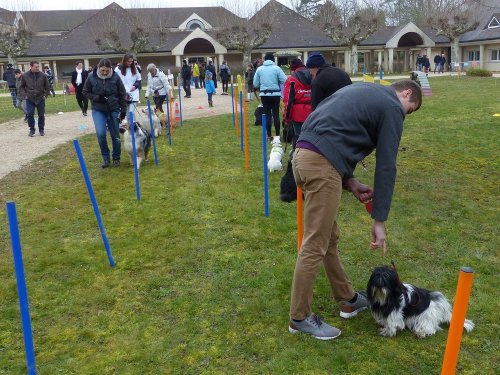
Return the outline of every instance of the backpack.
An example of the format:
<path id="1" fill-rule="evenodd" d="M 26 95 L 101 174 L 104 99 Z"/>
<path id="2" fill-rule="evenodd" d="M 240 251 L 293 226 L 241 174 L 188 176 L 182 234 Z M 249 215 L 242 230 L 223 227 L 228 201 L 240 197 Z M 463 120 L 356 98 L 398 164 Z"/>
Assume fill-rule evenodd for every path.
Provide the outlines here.
<path id="1" fill-rule="evenodd" d="M 285 110 L 284 119 L 288 121 L 291 120 L 298 122 L 303 122 L 311 112 L 311 84 L 306 81 L 306 77 L 302 72 L 298 71 L 293 73 L 289 78 L 290 82 L 290 90 L 289 90 L 287 107 Z M 302 80 L 298 78 L 300 73 Z"/>

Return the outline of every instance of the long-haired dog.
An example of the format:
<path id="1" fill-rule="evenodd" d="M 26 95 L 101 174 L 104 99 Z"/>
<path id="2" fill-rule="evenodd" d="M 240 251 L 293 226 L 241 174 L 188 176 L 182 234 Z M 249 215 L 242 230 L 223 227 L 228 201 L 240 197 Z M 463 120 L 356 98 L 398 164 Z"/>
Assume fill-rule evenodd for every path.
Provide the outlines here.
<path id="1" fill-rule="evenodd" d="M 271 150 L 268 163 L 268 168 L 270 172 L 272 172 L 277 171 L 282 169 L 282 165 L 281 161 L 283 157 L 284 153 L 284 151 L 280 141 L 280 137 L 276 135 L 273 139 L 271 143 Z"/>
<path id="2" fill-rule="evenodd" d="M 155 108 L 153 112 L 152 110 L 151 117 L 155 138 L 161 135 L 162 127 L 161 122 L 157 114 L 157 109 Z M 149 117 L 148 110 L 143 108 L 142 111 L 142 115 L 140 119 L 136 119 L 141 123 L 147 123 L 149 126 Z"/>
<path id="3" fill-rule="evenodd" d="M 375 320 L 381 327 L 380 334 L 384 336 L 395 336 L 398 330 L 409 329 L 420 339 L 434 334 L 440 329 L 440 324 L 444 323 L 449 324 L 451 317 L 451 305 L 445 296 L 440 291 L 429 291 L 410 284 L 401 282 L 395 269 L 385 266 L 374 268 L 367 286 L 367 296 L 372 314 Z M 466 318 L 464 325 L 465 331 L 470 332 L 474 327 L 474 323 Z"/>
<path id="4" fill-rule="evenodd" d="M 148 154 L 151 147 L 151 136 L 150 132 L 143 128 L 138 122 L 134 122 L 134 132 L 136 149 L 137 163 L 137 168 L 139 169 L 143 160 L 148 161 Z M 130 162 L 133 166 L 133 153 L 132 136 L 129 124 L 126 119 L 122 121 L 120 128 L 120 132 L 124 134 L 124 146 L 125 150 L 129 153 L 130 157 Z"/>

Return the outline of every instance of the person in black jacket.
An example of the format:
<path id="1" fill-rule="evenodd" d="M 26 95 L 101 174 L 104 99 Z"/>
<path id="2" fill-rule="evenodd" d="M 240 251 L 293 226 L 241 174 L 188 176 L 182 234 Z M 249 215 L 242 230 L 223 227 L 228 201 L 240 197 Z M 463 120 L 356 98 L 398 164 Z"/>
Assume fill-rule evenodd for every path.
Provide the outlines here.
<path id="1" fill-rule="evenodd" d="M 185 98 L 191 98 L 191 86 L 190 88 L 192 74 L 191 67 L 188 65 L 187 60 L 183 60 L 183 64 L 181 72 L 182 80 L 183 78 L 183 88 L 185 92 Z"/>
<path id="2" fill-rule="evenodd" d="M 6 81 L 9 89 L 10 94 L 11 94 L 13 106 L 16 108 L 17 106 L 17 97 L 16 80 L 13 65 L 9 63 L 8 65 L 7 63 L 7 68 L 3 74 L 3 80 Z"/>
<path id="3" fill-rule="evenodd" d="M 88 101 L 83 94 L 83 89 L 86 80 L 88 76 L 88 71 L 84 69 L 83 63 L 81 60 L 76 62 L 75 69 L 72 73 L 72 77 L 71 82 L 75 89 L 76 99 L 78 104 L 82 111 L 83 116 L 87 116 Z"/>
<path id="4" fill-rule="evenodd" d="M 112 65 L 109 59 L 101 59 L 93 71 L 88 77 L 82 90 L 83 96 L 91 101 L 92 109 L 92 115 L 103 160 L 102 168 L 107 168 L 110 164 L 110 152 L 106 138 L 106 132 L 108 128 L 109 130 L 112 142 L 112 152 L 113 164 L 116 168 L 120 165 L 121 147 L 119 127 L 119 121 L 126 117 L 127 105 L 126 97 L 127 93 L 122 81 L 118 74 L 112 70 Z"/>
<path id="5" fill-rule="evenodd" d="M 307 61 L 306 66 L 310 71 L 313 78 L 311 88 L 311 108 L 313 112 L 320 102 L 331 95 L 342 87 L 352 84 L 352 82 L 348 74 L 340 69 L 327 64 L 322 54 L 314 51 L 309 57 Z"/>

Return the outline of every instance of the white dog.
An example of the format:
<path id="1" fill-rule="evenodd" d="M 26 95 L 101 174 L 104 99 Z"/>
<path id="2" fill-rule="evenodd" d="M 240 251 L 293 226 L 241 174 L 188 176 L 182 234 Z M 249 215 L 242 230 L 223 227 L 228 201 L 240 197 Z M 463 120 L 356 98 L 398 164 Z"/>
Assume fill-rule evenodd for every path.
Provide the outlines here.
<path id="1" fill-rule="evenodd" d="M 270 172 L 272 172 L 277 171 L 282 169 L 282 165 L 281 161 L 283 157 L 284 153 L 284 151 L 280 141 L 280 137 L 276 135 L 273 139 L 271 143 L 271 150 L 268 163 L 268 168 Z"/>
<path id="2" fill-rule="evenodd" d="M 370 303 L 370 309 L 375 320 L 381 327 L 380 334 L 384 336 L 396 336 L 397 330 L 410 329 L 419 339 L 435 334 L 440 329 L 440 324 L 450 324 L 452 308 L 446 297 L 440 291 L 429 291 L 400 281 L 395 269 L 384 266 L 375 268 L 369 280 L 367 288 L 367 297 Z M 470 320 L 466 319 L 464 323 L 464 328 L 468 333 L 474 329 L 474 323 Z"/>
<path id="3" fill-rule="evenodd" d="M 150 132 L 143 128 L 141 126 L 138 122 L 134 122 L 134 131 L 136 148 L 137 164 L 137 168 L 139 169 L 143 160 L 148 160 L 148 154 L 151 147 L 151 136 Z M 130 157 L 130 162 L 133 166 L 133 154 L 132 135 L 130 131 L 130 127 L 128 122 L 125 118 L 121 124 L 120 128 L 120 132 L 124 134 L 124 146 L 125 150 L 129 153 Z"/>

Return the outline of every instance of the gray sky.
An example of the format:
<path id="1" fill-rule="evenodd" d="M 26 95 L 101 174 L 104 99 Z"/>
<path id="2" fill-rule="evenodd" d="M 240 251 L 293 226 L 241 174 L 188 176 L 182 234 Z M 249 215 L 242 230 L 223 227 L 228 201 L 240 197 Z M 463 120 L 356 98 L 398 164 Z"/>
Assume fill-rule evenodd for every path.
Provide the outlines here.
<path id="1" fill-rule="evenodd" d="M 100 9 L 110 4 L 114 0 L 79 0 L 75 1 L 47 0 L 0 0 L 0 7 L 11 10 L 54 10 L 77 9 Z M 215 6 L 224 2 L 233 5 L 234 3 L 241 2 L 242 6 L 253 8 L 260 0 L 169 0 L 115 0 L 115 2 L 125 8 L 148 7 L 188 7 L 211 6 Z M 277 0 L 280 2 L 290 7 L 290 0 Z M 262 5 L 266 3 L 270 0 L 261 0 Z M 226 8 L 231 8 L 231 5 Z"/>

